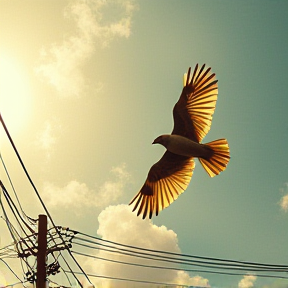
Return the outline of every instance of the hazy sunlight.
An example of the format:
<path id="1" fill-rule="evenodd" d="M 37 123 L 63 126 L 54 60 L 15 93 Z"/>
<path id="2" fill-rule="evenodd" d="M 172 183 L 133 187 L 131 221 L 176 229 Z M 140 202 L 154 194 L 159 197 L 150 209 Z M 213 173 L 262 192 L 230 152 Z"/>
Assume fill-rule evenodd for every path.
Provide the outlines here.
<path id="1" fill-rule="evenodd" d="M 20 68 L 16 61 L 6 55 L 0 54 L 0 112 L 9 130 L 18 131 L 26 121 L 29 114 L 30 104 L 30 96 L 29 87 L 24 72 Z"/>

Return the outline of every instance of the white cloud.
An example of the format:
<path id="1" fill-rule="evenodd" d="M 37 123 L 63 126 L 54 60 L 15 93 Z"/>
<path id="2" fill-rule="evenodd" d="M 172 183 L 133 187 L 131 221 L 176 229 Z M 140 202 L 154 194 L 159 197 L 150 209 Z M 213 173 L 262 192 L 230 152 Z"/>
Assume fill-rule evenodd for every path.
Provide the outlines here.
<path id="1" fill-rule="evenodd" d="M 126 167 L 125 164 L 112 168 L 111 171 L 116 177 L 116 181 L 106 181 L 100 188 L 98 193 L 97 200 L 100 205 L 99 206 L 103 207 L 112 202 L 115 202 L 123 193 L 123 191 L 124 187 L 129 180 L 130 178 L 130 174 L 126 171 Z"/>
<path id="2" fill-rule="evenodd" d="M 59 206 L 72 207 L 76 208 L 76 206 L 84 207 L 93 205 L 93 201 L 89 201 L 93 198 L 94 191 L 89 189 L 85 183 L 80 183 L 75 180 L 71 180 L 66 186 L 62 187 L 58 187 L 52 183 L 46 182 L 44 184 L 43 193 L 43 197 L 46 201 L 49 206 Z"/>
<path id="3" fill-rule="evenodd" d="M 288 211 L 288 194 L 286 195 L 281 198 L 281 202 L 280 204 L 282 209 L 286 212 Z"/>
<path id="4" fill-rule="evenodd" d="M 124 187 L 129 180 L 130 174 L 126 170 L 125 163 L 117 167 L 112 167 L 111 172 L 113 175 L 113 180 L 109 180 L 103 183 L 103 185 L 98 189 L 90 189 L 85 183 L 81 183 L 75 180 L 70 181 L 66 186 L 62 187 L 58 187 L 52 183 L 46 182 L 44 183 L 43 192 L 43 196 L 44 200 L 49 207 L 64 207 L 68 209 L 73 208 L 77 214 L 84 210 L 83 209 L 87 208 L 100 207 L 104 207 L 111 203 L 115 203 L 123 193 Z"/>
<path id="5" fill-rule="evenodd" d="M 241 280 L 238 284 L 238 288 L 250 288 L 254 287 L 254 282 L 256 281 L 257 277 L 253 275 L 244 275 L 243 279 L 241 279 Z"/>
<path id="6" fill-rule="evenodd" d="M 67 97 L 74 96 L 79 97 L 86 85 L 83 73 L 83 66 L 95 51 L 97 47 L 107 47 L 115 37 L 123 37 L 128 38 L 131 33 L 131 20 L 136 7 L 133 0 L 125 0 L 127 1 L 115 0 L 104 1 L 100 0 L 81 0 L 73 3 L 66 7 L 64 15 L 68 18 L 72 18 L 76 22 L 77 30 L 74 34 L 64 40 L 62 44 L 54 44 L 47 52 L 47 49 L 42 49 L 42 64 L 36 68 L 36 72 L 40 74 L 46 78 L 50 84 L 54 86 L 62 97 Z M 98 85 L 102 88 L 102 83 Z"/>
<path id="7" fill-rule="evenodd" d="M 173 231 L 168 229 L 164 226 L 156 226 L 149 219 L 143 220 L 131 212 L 131 207 L 127 205 L 118 205 L 116 206 L 110 206 L 101 212 L 98 218 L 99 224 L 99 228 L 97 232 L 103 239 L 120 243 L 156 250 L 163 250 L 177 253 L 181 253 L 178 243 L 177 234 Z M 205 287 L 210 287 L 208 280 L 200 276 L 190 277 L 188 273 L 184 271 L 157 269 L 127 265 L 96 259 L 91 260 L 86 258 L 83 266 L 87 273 L 130 279 L 144 280 L 165 283 L 174 283 L 180 285 L 197 285 Z M 131 263 L 136 263 L 144 265 L 153 265 L 169 267 L 170 263 L 137 258 L 123 255 L 116 253 L 111 253 L 100 250 L 94 255 L 115 261 L 123 261 Z M 147 287 L 147 284 L 112 280 L 97 278 L 92 280 L 96 286 L 105 287 L 128 287 Z"/>
<path id="8" fill-rule="evenodd" d="M 288 212 L 288 193 L 287 193 L 288 191 L 288 183 L 285 183 L 285 187 L 279 190 L 284 194 L 285 192 L 286 194 L 281 198 L 280 202 L 280 206 L 281 208 L 284 212 Z"/>
<path id="9" fill-rule="evenodd" d="M 190 276 L 187 272 L 183 271 L 179 271 L 177 272 L 177 276 L 175 279 L 175 283 L 179 284 L 179 285 L 183 284 L 191 286 L 200 287 L 210 287 L 208 279 L 206 279 L 198 275 L 193 277 L 190 277 Z"/>

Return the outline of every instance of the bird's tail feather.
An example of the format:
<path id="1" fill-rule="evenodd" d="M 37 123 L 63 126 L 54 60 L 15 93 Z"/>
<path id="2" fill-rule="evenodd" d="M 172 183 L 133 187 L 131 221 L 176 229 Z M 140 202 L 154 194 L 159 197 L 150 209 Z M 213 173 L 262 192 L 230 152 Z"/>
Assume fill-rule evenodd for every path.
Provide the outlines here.
<path id="1" fill-rule="evenodd" d="M 217 175 L 221 172 L 225 170 L 228 163 L 230 159 L 230 152 L 228 143 L 226 139 L 220 139 L 204 144 L 210 147 L 213 151 L 213 155 L 208 159 L 199 158 L 199 160 L 203 167 L 209 175 L 211 177 L 213 177 Z"/>

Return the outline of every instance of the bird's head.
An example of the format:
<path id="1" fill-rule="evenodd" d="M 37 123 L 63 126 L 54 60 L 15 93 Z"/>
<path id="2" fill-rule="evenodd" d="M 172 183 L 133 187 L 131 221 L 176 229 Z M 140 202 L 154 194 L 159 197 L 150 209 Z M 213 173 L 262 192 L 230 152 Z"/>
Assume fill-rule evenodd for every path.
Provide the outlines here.
<path id="1" fill-rule="evenodd" d="M 162 135 L 160 136 L 159 136 L 154 140 L 152 144 L 160 144 L 164 146 L 165 147 L 166 147 L 168 142 L 169 136 L 170 135 Z"/>

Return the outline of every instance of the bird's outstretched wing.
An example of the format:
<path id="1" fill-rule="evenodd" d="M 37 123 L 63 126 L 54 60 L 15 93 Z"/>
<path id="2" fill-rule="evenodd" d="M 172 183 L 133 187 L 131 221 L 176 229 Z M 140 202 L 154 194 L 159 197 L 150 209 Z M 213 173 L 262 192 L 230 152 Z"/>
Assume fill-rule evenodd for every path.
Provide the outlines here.
<path id="1" fill-rule="evenodd" d="M 168 151 L 166 151 L 161 159 L 151 167 L 146 180 L 140 191 L 131 201 L 129 205 L 134 203 L 133 211 L 137 210 L 137 216 L 141 215 L 144 220 L 148 214 L 150 219 L 154 213 L 157 215 L 162 210 L 171 204 L 175 200 L 177 199 L 179 195 L 185 191 L 191 179 L 195 165 L 193 158 L 186 157 L 174 154 Z"/>
<path id="2" fill-rule="evenodd" d="M 215 78 L 215 73 L 211 74 L 210 72 L 211 68 L 205 69 L 205 63 L 200 69 L 197 64 L 194 70 L 192 77 L 190 77 L 191 67 L 188 70 L 186 83 L 184 87 L 181 95 L 173 110 L 174 126 L 172 133 L 183 136 L 200 143 L 210 129 L 212 118 L 216 105 L 218 93 L 218 87 L 217 80 Z"/>

